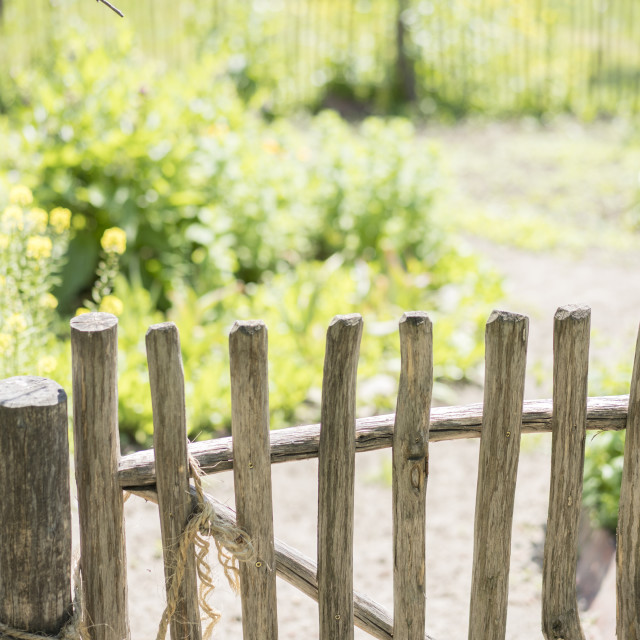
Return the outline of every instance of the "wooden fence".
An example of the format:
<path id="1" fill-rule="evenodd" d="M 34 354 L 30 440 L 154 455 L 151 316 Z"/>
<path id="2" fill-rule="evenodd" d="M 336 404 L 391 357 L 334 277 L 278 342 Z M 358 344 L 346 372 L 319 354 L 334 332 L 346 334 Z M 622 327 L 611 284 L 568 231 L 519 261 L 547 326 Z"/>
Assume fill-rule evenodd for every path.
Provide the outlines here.
<path id="1" fill-rule="evenodd" d="M 320 639 L 353 639 L 354 624 L 380 639 L 425 640 L 425 508 L 429 441 L 480 436 L 469 632 L 470 640 L 505 639 L 513 505 L 521 433 L 552 431 L 552 471 L 542 584 L 542 625 L 545 639 L 583 639 L 576 600 L 576 570 L 586 429 L 627 431 L 617 547 L 617 634 L 621 640 L 640 638 L 640 337 L 638 343 L 629 397 L 587 398 L 590 309 L 585 306 L 565 306 L 555 314 L 553 400 L 523 402 L 529 319 L 514 313 L 494 312 L 487 323 L 484 403 L 474 406 L 431 409 L 432 371 L 432 325 L 423 312 L 406 313 L 400 322 L 401 370 L 396 414 L 356 420 L 356 372 L 363 324 L 360 315 L 335 316 L 327 332 L 320 424 L 269 432 L 266 326 L 256 321 L 236 323 L 229 335 L 233 437 L 191 444 L 187 442 L 183 375 L 178 331 L 172 323 L 151 326 L 146 337 L 155 430 L 153 450 L 120 457 L 117 412 L 117 319 L 109 314 L 86 314 L 71 320 L 74 442 L 80 533 L 83 615 L 92 640 L 129 640 L 123 506 L 124 491 L 159 503 L 167 589 L 178 588 L 175 614 L 171 618 L 171 640 L 202 637 L 194 549 L 190 549 L 181 565 L 178 556 L 186 527 L 207 508 L 208 523 L 243 530 L 254 549 L 251 561 L 239 563 L 244 640 L 277 638 L 276 574 L 319 602 Z M 72 605 L 66 394 L 55 382 L 41 378 L 19 377 L 0 382 L 0 601 L 0 637 L 27 637 L 15 629 L 54 635 L 77 624 L 78 602 Z M 393 447 L 393 514 L 394 616 L 352 587 L 355 452 Z M 275 539 L 273 533 L 270 464 L 315 457 L 319 458 L 318 563 Z M 234 469 L 236 512 L 199 491 L 190 480 L 194 460 L 206 474 Z M 241 546 L 249 543 L 241 536 L 235 541 Z"/>
<path id="2" fill-rule="evenodd" d="M 0 0 L 0 55 L 6 67 L 28 68 L 40 59 L 49 60 L 57 50 L 51 41 L 67 26 L 81 21 L 81 32 L 92 45 L 101 44 L 111 53 L 122 32 L 132 31 L 138 44 L 149 56 L 175 68 L 198 61 L 206 52 L 225 57 L 225 64 L 243 92 L 251 91 L 252 82 L 260 84 L 260 92 L 268 94 L 266 105 L 280 113 L 306 106 L 315 107 L 331 90 L 380 103 L 379 108 L 388 109 L 397 99 L 414 100 L 426 117 L 439 110 L 446 116 L 478 112 L 512 117 L 516 113 L 542 114 L 567 111 L 591 118 L 598 114 L 638 113 L 640 103 L 640 13 L 635 0 L 538 0 L 529 3 L 504 0 L 286 0 L 239 2 L 235 0 L 113 0 L 126 15 L 123 21 L 103 6 L 79 0 Z"/>

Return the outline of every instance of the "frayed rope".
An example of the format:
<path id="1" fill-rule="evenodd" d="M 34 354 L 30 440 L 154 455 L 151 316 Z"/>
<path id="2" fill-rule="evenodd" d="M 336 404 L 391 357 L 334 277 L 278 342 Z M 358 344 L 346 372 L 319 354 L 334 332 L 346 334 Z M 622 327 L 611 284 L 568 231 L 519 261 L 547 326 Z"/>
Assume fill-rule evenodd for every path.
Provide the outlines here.
<path id="1" fill-rule="evenodd" d="M 210 545 L 209 538 L 213 538 L 217 551 L 218 559 L 223 568 L 225 576 L 232 589 L 237 592 L 239 585 L 239 571 L 237 562 L 251 562 L 255 557 L 255 551 L 247 534 L 238 527 L 223 522 L 217 515 L 213 506 L 206 502 L 201 480 L 202 472 L 195 458 L 189 455 L 189 464 L 198 500 L 198 505 L 180 537 L 180 541 L 176 556 L 176 566 L 167 591 L 167 605 L 163 613 L 155 640 L 164 640 L 171 620 L 175 613 L 179 599 L 179 591 L 185 572 L 189 551 L 192 544 L 196 546 L 196 568 L 199 581 L 199 590 L 198 597 L 201 610 L 209 621 L 203 635 L 205 640 L 210 636 L 221 615 L 208 604 L 207 599 L 215 588 L 212 577 L 211 568 L 207 561 Z"/>

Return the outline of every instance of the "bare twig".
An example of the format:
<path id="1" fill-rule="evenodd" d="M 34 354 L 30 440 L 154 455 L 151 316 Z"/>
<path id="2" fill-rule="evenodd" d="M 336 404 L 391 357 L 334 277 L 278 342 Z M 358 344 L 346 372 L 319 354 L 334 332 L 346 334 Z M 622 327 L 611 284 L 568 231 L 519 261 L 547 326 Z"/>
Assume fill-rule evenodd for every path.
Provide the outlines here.
<path id="1" fill-rule="evenodd" d="M 109 2 L 106 0 L 97 0 L 97 2 L 100 2 L 104 4 L 121 17 L 124 17 L 124 14 L 117 8 Z"/>

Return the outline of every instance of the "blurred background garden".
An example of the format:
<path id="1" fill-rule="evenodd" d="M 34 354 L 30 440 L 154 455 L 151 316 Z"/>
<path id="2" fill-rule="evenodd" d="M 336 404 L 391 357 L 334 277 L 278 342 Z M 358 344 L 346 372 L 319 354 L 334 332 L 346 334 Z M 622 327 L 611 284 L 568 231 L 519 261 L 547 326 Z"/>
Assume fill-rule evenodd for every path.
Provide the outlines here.
<path id="1" fill-rule="evenodd" d="M 192 439 L 228 431 L 230 423 L 227 335 L 235 319 L 262 318 L 269 328 L 272 427 L 317 419 L 326 325 L 336 313 L 360 312 L 366 330 L 359 371 L 360 413 L 392 412 L 399 365 L 398 320 L 404 310 L 425 309 L 434 319 L 437 401 L 458 404 L 455 388 L 482 382 L 484 323 L 502 296 L 503 277 L 475 251 L 474 238 L 527 251 L 579 254 L 601 246 L 614 252 L 640 249 L 639 167 L 640 9 L 632 0 L 516 0 L 270 0 L 116 1 L 124 20 L 99 3 L 75 0 L 0 1 L 0 375 L 45 374 L 70 389 L 69 317 L 86 310 L 106 310 L 119 316 L 120 426 L 128 446 L 149 445 L 153 426 L 143 337 L 149 325 L 169 318 L 180 327 Z M 593 504 L 599 521 L 613 527 L 622 437 L 606 435 L 592 443 L 589 498 L 605 484 L 610 504 Z M 590 395 L 627 393 L 632 362 L 594 362 Z"/>

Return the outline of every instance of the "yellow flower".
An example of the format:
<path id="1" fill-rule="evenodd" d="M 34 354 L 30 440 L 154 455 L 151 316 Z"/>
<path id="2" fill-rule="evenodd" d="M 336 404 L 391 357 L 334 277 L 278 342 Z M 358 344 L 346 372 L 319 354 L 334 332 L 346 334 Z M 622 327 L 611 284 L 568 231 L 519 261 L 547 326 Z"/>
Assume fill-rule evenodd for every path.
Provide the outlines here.
<path id="1" fill-rule="evenodd" d="M 262 144 L 264 150 L 271 154 L 277 154 L 281 152 L 282 148 L 276 140 L 272 139 L 265 139 Z"/>
<path id="2" fill-rule="evenodd" d="M 8 235 L 0 233 L 0 250 L 2 250 L 8 248 L 9 244 L 9 239 Z"/>
<path id="3" fill-rule="evenodd" d="M 61 234 L 70 227 L 71 219 L 71 213 L 69 209 L 58 207 L 52 210 L 50 214 L 49 221 L 56 233 Z"/>
<path id="4" fill-rule="evenodd" d="M 52 356 L 44 356 L 40 358 L 37 365 L 40 375 L 45 375 L 49 374 L 54 371 L 57 365 L 57 359 Z"/>
<path id="5" fill-rule="evenodd" d="M 9 334 L 5 333 L 0 333 L 0 354 L 7 352 L 12 342 L 12 338 Z"/>
<path id="6" fill-rule="evenodd" d="M 105 231 L 101 239 L 101 245 L 104 251 L 108 253 L 123 254 L 126 249 L 126 233 L 121 229 L 117 227 L 113 227 L 106 230 Z"/>
<path id="7" fill-rule="evenodd" d="M 9 205 L 4 211 L 2 216 L 2 220 L 10 230 L 16 228 L 22 231 L 23 227 L 23 214 L 22 210 L 19 206 L 15 205 Z"/>
<path id="8" fill-rule="evenodd" d="M 15 333 L 19 333 L 26 330 L 27 326 L 26 320 L 22 314 L 16 313 L 9 317 L 6 322 L 6 328 L 10 331 Z"/>
<path id="9" fill-rule="evenodd" d="M 83 315 L 84 314 L 92 312 L 88 309 L 84 307 L 80 307 L 76 309 L 75 316 Z"/>
<path id="10" fill-rule="evenodd" d="M 2 275 L 0 275 L 0 288 L 4 287 L 4 286 L 6 283 L 6 277 Z"/>
<path id="11" fill-rule="evenodd" d="M 23 185 L 17 185 L 11 189 L 9 195 L 9 199 L 10 203 L 15 205 L 26 206 L 30 205 L 33 201 L 33 196 L 31 190 L 27 187 Z"/>
<path id="12" fill-rule="evenodd" d="M 121 300 L 117 297 L 113 295 L 106 295 L 102 300 L 99 307 L 99 311 L 112 314 L 118 316 L 122 315 L 123 309 L 123 304 Z"/>
<path id="13" fill-rule="evenodd" d="M 58 301 L 55 296 L 50 293 L 45 293 L 40 299 L 41 306 L 47 308 L 51 309 L 55 309 L 58 305 Z"/>
<path id="14" fill-rule="evenodd" d="M 35 228 L 38 233 L 44 233 L 46 230 L 48 220 L 48 216 L 45 210 L 38 208 L 32 208 L 29 213 L 29 218 L 33 224 Z"/>
<path id="15" fill-rule="evenodd" d="M 39 236 L 32 236 L 28 238 L 26 252 L 27 257 L 33 258 L 37 260 L 49 258 L 51 256 L 52 248 L 52 243 L 51 238 Z"/>

